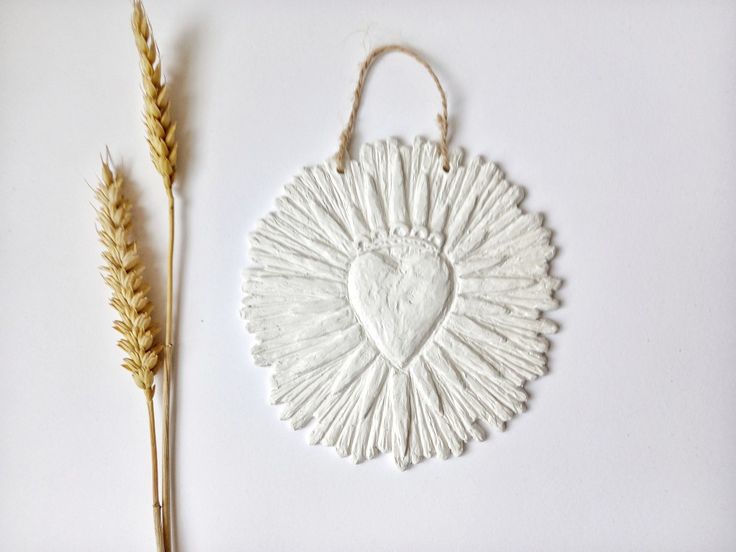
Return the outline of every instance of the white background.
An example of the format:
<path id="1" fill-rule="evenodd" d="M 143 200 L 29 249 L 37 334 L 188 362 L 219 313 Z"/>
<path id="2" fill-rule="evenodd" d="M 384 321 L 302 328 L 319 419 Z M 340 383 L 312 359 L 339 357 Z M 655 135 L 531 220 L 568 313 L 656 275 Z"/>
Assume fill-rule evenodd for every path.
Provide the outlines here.
<path id="1" fill-rule="evenodd" d="M 265 2 L 150 0 L 148 8 L 169 78 L 180 131 L 179 237 L 180 303 L 177 376 L 176 487 L 179 551 L 282 550 L 724 551 L 736 549 L 736 346 L 734 316 L 736 305 L 736 3 L 711 1 L 637 2 Z M 525 208 L 544 213 L 560 251 L 552 269 L 564 282 L 549 375 L 530 385 L 530 411 L 457 459 L 429 461 L 401 474 L 386 455 L 357 467 L 327 448 L 307 446 L 307 431 L 293 432 L 267 400 L 268 371 L 254 366 L 248 352 L 252 342 L 238 317 L 240 272 L 247 263 L 246 235 L 298 169 L 331 156 L 345 120 L 359 63 L 371 47 L 391 40 L 411 44 L 429 56 L 449 92 L 453 145 L 496 161 L 528 191 Z M 138 232 L 160 317 L 165 235 L 164 193 L 148 158 L 140 115 L 142 102 L 127 1 L 2 1 L 0 23 L 0 545 L 2 551 L 124 551 L 153 549 L 145 401 L 120 364 L 104 283 L 91 203 L 100 154 L 107 145 L 130 179 Z M 409 143 L 415 133 L 435 138 L 436 91 L 422 69 L 396 54 L 379 62 L 369 81 L 358 125 L 358 142 L 394 135 Z"/>

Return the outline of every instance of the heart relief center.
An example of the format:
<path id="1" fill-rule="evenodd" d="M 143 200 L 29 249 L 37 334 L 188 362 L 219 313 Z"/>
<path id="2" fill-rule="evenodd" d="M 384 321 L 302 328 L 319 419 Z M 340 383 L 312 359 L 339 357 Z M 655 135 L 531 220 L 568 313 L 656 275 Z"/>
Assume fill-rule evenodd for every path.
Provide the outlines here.
<path id="1" fill-rule="evenodd" d="M 398 369 L 405 370 L 410 361 L 416 356 L 444 318 L 452 298 L 453 290 L 453 277 L 450 265 L 439 252 L 410 243 L 403 243 L 362 253 L 352 261 L 348 277 L 348 291 L 351 304 L 367 335 L 373 342 L 385 359 Z"/>

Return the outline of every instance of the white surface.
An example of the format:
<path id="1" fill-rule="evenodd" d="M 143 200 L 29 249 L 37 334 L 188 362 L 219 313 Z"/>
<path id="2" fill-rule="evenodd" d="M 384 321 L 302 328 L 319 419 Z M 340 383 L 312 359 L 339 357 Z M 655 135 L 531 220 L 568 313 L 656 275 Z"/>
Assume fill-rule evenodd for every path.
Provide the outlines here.
<path id="1" fill-rule="evenodd" d="M 242 314 L 257 343 L 252 350 L 255 364 L 272 367 L 270 401 L 283 406 L 281 417 L 298 430 L 315 420 L 308 442 L 335 447 L 338 454 L 358 464 L 380 452 L 390 453 L 401 470 L 426 458 L 460 456 L 467 440 L 486 440 L 481 420 L 502 431 L 514 415 L 522 413 L 527 399 L 523 384 L 545 374 L 549 342 L 541 333 L 552 334 L 558 328 L 542 314 L 558 305 L 551 297 L 561 281 L 548 275 L 548 262 L 555 252 L 541 216 L 520 211 L 523 190 L 508 181 L 498 166 L 479 157 L 464 159 L 460 150 L 453 148 L 445 161 L 436 142 L 418 138 L 406 146 L 393 139 L 364 143 L 340 176 L 332 157 L 295 175 L 277 201 L 277 210 L 260 219 L 250 238 L 252 265 L 246 273 Z"/>
<path id="2" fill-rule="evenodd" d="M 150 9 L 181 124 L 183 175 L 180 200 L 182 276 L 176 493 L 180 550 L 593 550 L 724 551 L 736 548 L 735 340 L 736 276 L 736 124 L 735 5 L 731 2 L 586 2 L 448 3 L 194 2 L 150 1 Z M 508 430 L 447 464 L 435 459 L 400 474 L 388 457 L 356 467 L 287 428 L 267 401 L 267 370 L 253 366 L 238 313 L 240 270 L 246 263 L 245 236 L 297 169 L 332 154 L 347 113 L 358 64 L 371 45 L 403 40 L 428 54 L 448 89 L 454 143 L 497 162 L 528 191 L 527 209 L 545 213 L 560 251 L 553 272 L 564 279 L 548 375 L 531 385 L 530 410 Z M 0 306 L 0 549 L 39 551 L 152 550 L 144 399 L 120 367 L 106 290 L 96 269 L 100 261 L 90 204 L 99 153 L 107 143 L 135 182 L 147 254 L 163 249 L 164 199 L 143 139 L 136 57 L 128 26 L 129 3 L 4 1 L 0 21 Z M 436 92 L 421 68 L 397 55 L 381 61 L 367 89 L 356 143 L 393 134 L 407 140 L 417 132 L 435 139 Z M 163 269 L 159 261 L 149 268 L 160 295 Z"/>

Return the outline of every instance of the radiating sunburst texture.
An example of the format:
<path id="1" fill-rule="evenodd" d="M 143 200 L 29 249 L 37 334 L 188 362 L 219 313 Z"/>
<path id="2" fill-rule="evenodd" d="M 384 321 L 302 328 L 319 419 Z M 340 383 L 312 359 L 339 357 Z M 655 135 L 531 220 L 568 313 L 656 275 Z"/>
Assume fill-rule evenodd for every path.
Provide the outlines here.
<path id="1" fill-rule="evenodd" d="M 543 335 L 555 332 L 556 326 L 541 314 L 557 305 L 552 295 L 560 282 L 548 276 L 548 263 L 555 252 L 540 215 L 523 213 L 519 206 L 523 194 L 495 165 L 476 158 L 463 167 L 460 152 L 453 153 L 450 172 L 445 173 L 436 145 L 418 138 L 411 148 L 390 140 L 362 146 L 359 157 L 338 174 L 333 161 L 303 170 L 277 202 L 277 210 L 262 219 L 251 237 L 251 255 L 256 266 L 245 273 L 243 316 L 258 340 L 252 352 L 258 365 L 273 367 L 271 400 L 285 406 L 281 416 L 298 429 L 316 420 L 309 442 L 334 446 L 340 455 L 358 462 L 390 450 L 401 469 L 432 456 L 460 455 L 467 440 L 484 440 L 483 420 L 503 430 L 507 421 L 523 411 L 527 396 L 523 384 L 545 372 L 548 341 Z"/>

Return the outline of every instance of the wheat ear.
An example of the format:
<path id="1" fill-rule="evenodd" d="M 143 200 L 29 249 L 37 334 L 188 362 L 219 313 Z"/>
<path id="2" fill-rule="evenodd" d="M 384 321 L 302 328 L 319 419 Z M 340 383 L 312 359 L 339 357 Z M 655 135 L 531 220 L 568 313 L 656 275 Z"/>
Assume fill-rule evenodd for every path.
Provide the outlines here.
<path id="1" fill-rule="evenodd" d="M 143 86 L 144 104 L 144 118 L 147 138 L 153 164 L 162 177 L 168 201 L 168 235 L 165 336 L 163 386 L 162 462 L 162 493 L 163 497 L 162 518 L 165 549 L 170 552 L 172 548 L 171 531 L 173 506 L 171 490 L 171 475 L 173 463 L 170 443 L 171 421 L 171 384 L 173 356 L 173 269 L 175 226 L 173 184 L 176 171 L 177 151 L 177 144 L 175 135 L 176 125 L 171 118 L 167 85 L 163 82 L 159 52 L 146 13 L 140 0 L 135 0 L 133 4 L 132 27 L 139 55 Z"/>
<path id="2" fill-rule="evenodd" d="M 175 135 L 176 123 L 172 121 L 170 113 L 170 104 L 167 85 L 163 82 L 159 52 L 145 11 L 141 2 L 137 0 L 133 3 L 132 27 L 140 59 L 145 106 L 144 111 L 144 119 L 152 162 L 162 176 L 167 187 L 171 186 L 175 175 L 177 155 L 177 144 Z"/>
<path id="3" fill-rule="evenodd" d="M 159 552 L 163 551 L 163 533 L 159 498 L 158 467 L 153 396 L 155 391 L 154 378 L 158 364 L 158 354 L 161 349 L 154 341 L 157 330 L 152 324 L 151 315 L 152 305 L 147 295 L 149 288 L 143 277 L 144 267 L 139 256 L 136 244 L 131 235 L 131 205 L 123 193 L 123 178 L 113 170 L 108 159 L 102 161 L 101 179 L 95 193 L 98 202 L 97 215 L 99 237 L 104 247 L 102 255 L 105 263 L 101 268 L 104 280 L 112 290 L 111 304 L 120 316 L 113 326 L 122 336 L 117 344 L 128 354 L 121 365 L 131 373 L 136 385 L 144 391 L 148 409 L 151 458 L 154 527 Z"/>
<path id="4" fill-rule="evenodd" d="M 98 233 L 104 248 L 102 255 L 105 263 L 101 268 L 105 281 L 112 290 L 111 304 L 121 317 L 113 326 L 122 336 L 118 344 L 128 355 L 123 362 L 123 367 L 131 373 L 136 385 L 145 391 L 147 396 L 153 396 L 154 386 L 154 377 L 158 363 L 159 346 L 155 345 L 154 340 L 157 329 L 153 326 L 151 318 L 152 305 L 147 295 L 149 288 L 142 276 L 144 269 L 138 253 L 136 244 L 131 235 L 131 206 L 123 193 L 123 178 L 114 172 L 108 161 L 103 161 L 100 182 L 95 194 L 99 204 L 97 212 Z"/>

